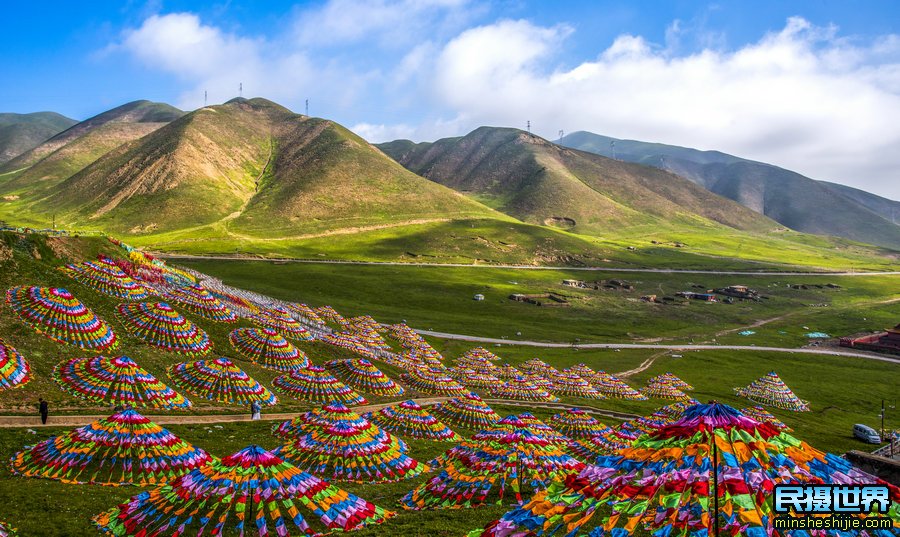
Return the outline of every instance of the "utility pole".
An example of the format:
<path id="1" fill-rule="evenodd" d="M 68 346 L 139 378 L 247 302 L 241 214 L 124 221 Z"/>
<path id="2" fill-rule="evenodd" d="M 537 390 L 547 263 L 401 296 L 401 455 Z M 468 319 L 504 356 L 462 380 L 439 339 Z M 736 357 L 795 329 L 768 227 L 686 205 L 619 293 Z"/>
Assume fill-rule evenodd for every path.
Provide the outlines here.
<path id="1" fill-rule="evenodd" d="M 207 105 L 208 99 L 208 94 L 206 90 L 204 92 L 204 107 L 208 106 Z"/>
<path id="2" fill-rule="evenodd" d="M 529 119 L 526 123 L 526 127 L 528 132 L 530 133 L 531 131 L 530 132 L 531 124 Z"/>
<path id="3" fill-rule="evenodd" d="M 615 141 L 614 140 L 610 142 L 610 143 L 612 158 L 615 159 L 616 159 Z"/>
<path id="4" fill-rule="evenodd" d="M 309 114 L 309 99 L 306 99 L 305 102 L 305 114 L 308 118 Z"/>
<path id="5" fill-rule="evenodd" d="M 239 83 L 239 97 L 242 97 L 242 83 L 243 82 Z"/>
<path id="6" fill-rule="evenodd" d="M 559 138 L 559 142 L 561 143 L 564 136 L 564 130 L 560 129 L 558 132 Z"/>

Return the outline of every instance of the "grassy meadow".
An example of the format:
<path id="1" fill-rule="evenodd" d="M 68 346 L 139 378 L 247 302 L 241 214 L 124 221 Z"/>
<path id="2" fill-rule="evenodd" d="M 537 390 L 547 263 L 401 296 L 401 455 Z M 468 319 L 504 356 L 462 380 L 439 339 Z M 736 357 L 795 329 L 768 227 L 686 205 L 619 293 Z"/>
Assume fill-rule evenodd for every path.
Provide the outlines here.
<path id="1" fill-rule="evenodd" d="M 287 300 L 302 301 L 314 306 L 329 304 L 348 316 L 370 314 L 383 323 L 404 321 L 415 328 L 486 337 L 559 342 L 643 342 L 725 342 L 741 344 L 800 346 L 808 342 L 806 334 L 817 330 L 835 336 L 882 329 L 900 322 L 898 304 L 884 301 L 900 299 L 900 276 L 732 276 L 696 274 L 618 273 L 614 271 L 550 271 L 518 269 L 286 263 L 276 264 L 257 261 L 190 260 L 178 262 L 222 279 L 225 283 Z M 640 300 L 641 295 L 673 295 L 680 291 L 702 291 L 734 284 L 748 285 L 769 298 L 757 302 L 737 301 L 733 304 L 692 301 L 684 305 L 652 304 Z M 634 291 L 579 289 L 562 285 L 563 279 L 597 280 L 624 279 L 634 286 Z M 538 294 L 552 292 L 566 297 L 571 307 L 541 307 L 507 299 L 511 293 Z M 752 336 L 737 335 L 743 328 L 768 319 Z M 485 294 L 484 302 L 472 299 L 475 293 Z M 790 285 L 806 285 L 808 289 L 794 289 Z M 826 283 L 840 285 L 839 289 L 826 287 Z"/>

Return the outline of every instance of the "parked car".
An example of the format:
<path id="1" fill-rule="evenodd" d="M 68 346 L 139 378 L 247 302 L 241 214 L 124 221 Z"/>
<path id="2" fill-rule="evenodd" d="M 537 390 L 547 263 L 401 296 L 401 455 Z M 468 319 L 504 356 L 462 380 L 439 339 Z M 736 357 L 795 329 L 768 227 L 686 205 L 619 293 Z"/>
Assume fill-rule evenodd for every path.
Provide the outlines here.
<path id="1" fill-rule="evenodd" d="M 868 443 L 879 444 L 881 443 L 881 438 L 877 431 L 870 427 L 862 424 L 854 424 L 853 429 L 854 437 Z"/>

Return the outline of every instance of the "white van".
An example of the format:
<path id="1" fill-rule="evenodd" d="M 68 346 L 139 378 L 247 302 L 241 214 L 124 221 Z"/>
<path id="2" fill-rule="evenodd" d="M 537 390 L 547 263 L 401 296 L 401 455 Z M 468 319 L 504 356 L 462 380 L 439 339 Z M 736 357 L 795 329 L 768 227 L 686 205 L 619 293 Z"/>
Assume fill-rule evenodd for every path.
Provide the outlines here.
<path id="1" fill-rule="evenodd" d="M 881 443 L 881 438 L 877 431 L 870 427 L 862 424 L 855 424 L 853 427 L 854 438 L 855 437 L 868 443 L 879 444 Z"/>

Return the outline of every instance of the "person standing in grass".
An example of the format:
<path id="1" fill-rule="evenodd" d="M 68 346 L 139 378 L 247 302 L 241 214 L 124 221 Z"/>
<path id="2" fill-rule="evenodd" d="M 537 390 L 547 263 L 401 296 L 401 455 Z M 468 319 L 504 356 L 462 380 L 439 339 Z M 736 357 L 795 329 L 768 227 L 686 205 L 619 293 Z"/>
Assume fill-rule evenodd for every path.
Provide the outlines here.
<path id="1" fill-rule="evenodd" d="M 47 402 L 43 398 L 39 398 L 39 411 L 41 418 L 42 425 L 47 423 L 49 411 L 49 406 Z"/>
<path id="2" fill-rule="evenodd" d="M 258 401 L 253 401 L 251 404 L 251 420 L 261 420 L 261 406 Z"/>

